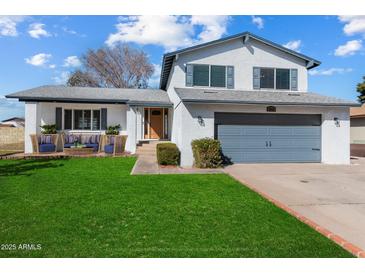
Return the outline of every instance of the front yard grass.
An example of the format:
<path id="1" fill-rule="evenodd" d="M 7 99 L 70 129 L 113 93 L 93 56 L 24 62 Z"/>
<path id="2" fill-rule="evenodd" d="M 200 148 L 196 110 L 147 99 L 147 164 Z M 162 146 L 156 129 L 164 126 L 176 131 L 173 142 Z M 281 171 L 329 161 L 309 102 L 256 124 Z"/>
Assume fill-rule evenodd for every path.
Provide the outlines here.
<path id="1" fill-rule="evenodd" d="M 353 257 L 348 252 L 225 174 L 207 175 L 166 175 L 134 176 L 128 175 L 136 159 L 131 158 L 81 158 L 50 160 L 0 160 L 0 245 L 11 244 L 41 244 L 41 250 L 16 249 L 12 251 L 0 250 L 0 257 Z"/>

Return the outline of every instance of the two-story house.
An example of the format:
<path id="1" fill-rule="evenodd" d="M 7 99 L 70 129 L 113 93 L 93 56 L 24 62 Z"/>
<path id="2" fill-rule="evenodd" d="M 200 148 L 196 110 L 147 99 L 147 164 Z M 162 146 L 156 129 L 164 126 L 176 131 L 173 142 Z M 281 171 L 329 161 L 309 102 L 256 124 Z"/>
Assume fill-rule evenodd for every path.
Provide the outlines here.
<path id="1" fill-rule="evenodd" d="M 58 130 L 71 133 L 86 132 L 102 133 L 108 125 L 121 124 L 121 134 L 128 134 L 126 149 L 134 154 L 138 142 L 148 140 L 170 140 L 177 144 L 181 152 L 181 166 L 190 166 L 194 163 L 190 142 L 197 138 L 207 137 L 220 139 L 223 154 L 235 163 L 246 162 L 320 162 L 334 164 L 348 164 L 350 160 L 349 115 L 349 108 L 357 103 L 308 92 L 308 70 L 320 65 L 319 61 L 247 32 L 239 34 L 165 54 L 163 59 L 160 83 L 160 89 L 119 89 L 49 86 L 40 87 L 14 93 L 7 96 L 25 102 L 25 152 L 33 152 L 29 134 L 39 133 L 41 124 L 56 124 Z"/>

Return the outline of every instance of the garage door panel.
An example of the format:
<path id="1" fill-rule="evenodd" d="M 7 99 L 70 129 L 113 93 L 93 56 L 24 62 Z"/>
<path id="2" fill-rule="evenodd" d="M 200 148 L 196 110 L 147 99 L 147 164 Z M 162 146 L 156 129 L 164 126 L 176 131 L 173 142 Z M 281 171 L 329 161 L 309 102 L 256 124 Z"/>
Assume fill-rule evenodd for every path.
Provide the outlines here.
<path id="1" fill-rule="evenodd" d="M 321 144 L 319 140 L 318 139 L 310 138 L 306 139 L 302 138 L 293 139 L 289 138 L 284 138 L 280 139 L 272 139 L 269 141 L 271 146 L 268 148 L 273 149 L 296 149 L 294 148 L 301 149 L 306 149 L 308 148 L 313 149 L 311 148 L 319 149 Z"/>
<path id="2" fill-rule="evenodd" d="M 321 162 L 321 130 L 320 126 L 274 126 L 230 125 L 218 125 L 218 138 L 221 142 L 223 154 L 236 163 L 241 162 Z"/>
<path id="3" fill-rule="evenodd" d="M 222 149 L 227 149 L 231 148 L 235 149 L 244 148 L 250 149 L 257 148 L 265 148 L 266 146 L 266 142 L 267 142 L 266 138 L 259 138 L 251 139 L 243 140 L 245 139 L 229 136 L 230 137 L 225 136 L 221 138 L 220 137 L 221 145 Z"/>
<path id="4" fill-rule="evenodd" d="M 292 135 L 295 136 L 299 135 L 300 136 L 313 136 L 320 137 L 321 135 L 321 128 L 317 126 L 314 126 L 310 127 L 294 127 L 292 130 Z"/>

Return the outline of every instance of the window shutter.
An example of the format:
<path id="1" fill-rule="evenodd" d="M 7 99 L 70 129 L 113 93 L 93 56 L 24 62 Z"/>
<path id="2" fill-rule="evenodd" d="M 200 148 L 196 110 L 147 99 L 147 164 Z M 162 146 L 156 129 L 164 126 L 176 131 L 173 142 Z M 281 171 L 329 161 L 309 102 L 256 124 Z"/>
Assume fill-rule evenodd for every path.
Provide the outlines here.
<path id="1" fill-rule="evenodd" d="M 55 122 L 56 126 L 56 130 L 62 130 L 62 108 L 56 107 L 55 119 L 56 123 Z"/>
<path id="2" fill-rule="evenodd" d="M 234 88 L 234 67 L 232 66 L 227 66 L 227 88 L 232 89 Z"/>
<path id="3" fill-rule="evenodd" d="M 254 66 L 253 71 L 253 89 L 260 89 L 260 68 L 255 68 Z"/>
<path id="4" fill-rule="evenodd" d="M 298 70 L 296 69 L 291 69 L 291 90 L 297 91 L 298 89 Z"/>
<path id="5" fill-rule="evenodd" d="M 107 128 L 107 110 L 106 108 L 102 108 L 101 111 L 101 130 L 106 130 Z"/>
<path id="6" fill-rule="evenodd" d="M 193 86 L 193 65 L 191 64 L 187 64 L 186 67 L 186 86 Z"/>

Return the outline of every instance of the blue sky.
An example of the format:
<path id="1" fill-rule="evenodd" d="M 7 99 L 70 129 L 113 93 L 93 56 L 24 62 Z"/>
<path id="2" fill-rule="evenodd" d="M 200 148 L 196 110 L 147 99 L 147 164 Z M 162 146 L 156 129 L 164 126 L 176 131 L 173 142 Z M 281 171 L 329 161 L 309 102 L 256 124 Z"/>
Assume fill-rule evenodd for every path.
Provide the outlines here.
<path id="1" fill-rule="evenodd" d="M 359 16 L 338 17 L 334 16 L 180 16 L 22 16 L 14 17 L 0 16 L 0 120 L 13 116 L 24 116 L 24 105 L 13 100 L 4 99 L 5 94 L 46 84 L 63 84 L 69 72 L 79 67 L 79 58 L 87 49 L 113 45 L 119 42 L 126 42 L 145 51 L 156 68 L 156 72 L 149 85 L 157 87 L 162 54 L 166 52 L 245 31 L 250 31 L 258 35 L 320 60 L 323 64 L 310 72 L 309 81 L 309 90 L 323 94 L 349 99 L 356 99 L 355 87 L 365 73 L 365 59 L 363 43 L 365 36 L 365 17 Z"/>

